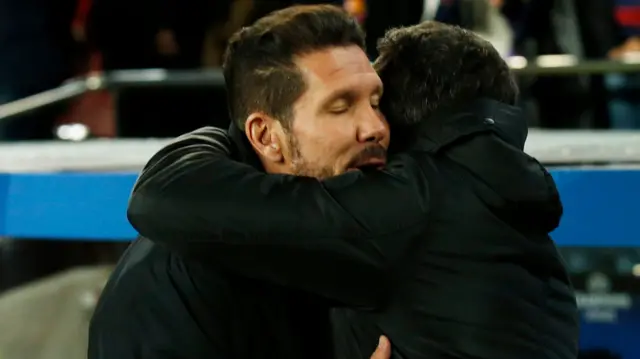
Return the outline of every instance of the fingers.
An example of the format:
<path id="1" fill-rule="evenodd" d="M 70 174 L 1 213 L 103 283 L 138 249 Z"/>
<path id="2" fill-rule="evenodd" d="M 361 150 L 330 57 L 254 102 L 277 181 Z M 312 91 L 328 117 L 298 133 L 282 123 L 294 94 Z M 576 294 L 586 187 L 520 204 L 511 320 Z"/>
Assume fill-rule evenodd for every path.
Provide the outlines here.
<path id="1" fill-rule="evenodd" d="M 391 345 L 389 340 L 385 336 L 381 336 L 379 342 L 378 346 L 375 351 L 371 357 L 371 359 L 389 359 L 391 355 Z"/>

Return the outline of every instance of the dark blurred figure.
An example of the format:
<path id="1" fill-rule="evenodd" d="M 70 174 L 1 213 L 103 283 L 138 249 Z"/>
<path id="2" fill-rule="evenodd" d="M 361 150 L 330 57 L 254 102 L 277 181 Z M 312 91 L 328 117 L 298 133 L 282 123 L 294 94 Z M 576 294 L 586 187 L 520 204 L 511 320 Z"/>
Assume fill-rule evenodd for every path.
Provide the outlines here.
<path id="1" fill-rule="evenodd" d="M 515 53 L 530 58 L 543 55 L 569 54 L 581 59 L 585 58 L 585 41 L 583 37 L 581 19 L 577 9 L 584 8 L 583 1 L 578 2 L 574 0 L 538 0 L 534 1 L 518 0 L 504 0 L 503 11 L 510 19 L 516 32 Z M 527 89 L 523 89 L 523 96 L 534 98 L 537 105 L 538 126 L 548 128 L 567 128 L 590 127 L 594 125 L 595 117 L 589 98 L 590 80 L 587 76 L 563 76 L 559 77 L 541 76 L 534 79 L 528 79 L 531 86 Z"/>
<path id="2" fill-rule="evenodd" d="M 490 42 L 498 51 L 501 56 L 504 57 L 511 55 L 513 48 L 513 30 L 507 18 L 500 12 L 504 4 L 504 0 L 451 0 L 447 1 L 431 0 L 426 0 L 422 20 L 434 20 L 452 25 L 456 25 L 472 31 L 484 39 Z"/>
<path id="3" fill-rule="evenodd" d="M 76 0 L 0 0 L 0 105 L 56 87 L 73 75 L 73 64 L 74 44 L 70 29 L 75 7 Z M 6 120 L 0 120 L 0 140 L 26 140 L 49 139 L 53 137 L 52 127 L 56 117 L 60 112 L 60 106 L 52 106 L 32 113 Z"/>
<path id="4" fill-rule="evenodd" d="M 115 263 L 129 243 L 123 242 L 111 242 L 107 243 L 82 241 L 36 240 L 28 239 L 8 240 L 0 240 L 0 294 L 4 291 L 76 266 L 107 264 Z"/>
<path id="5" fill-rule="evenodd" d="M 429 12 L 423 12 L 423 20 L 434 20 L 462 27 L 468 29 L 473 29 L 485 27 L 487 19 L 487 7 L 491 5 L 488 0 L 426 0 L 425 5 L 434 4 L 430 6 L 434 9 Z M 436 3 L 438 4 L 436 8 Z"/>
<path id="6" fill-rule="evenodd" d="M 600 59 L 607 58 L 618 59 L 627 53 L 640 51 L 640 0 L 573 0 L 576 21 L 579 26 L 583 57 L 589 59 Z M 605 76 L 595 75 L 590 77 L 589 92 L 587 103 L 591 104 L 593 111 L 593 126 L 600 128 L 607 128 L 611 127 L 621 129 L 640 128 L 640 123 L 637 119 L 640 114 L 640 78 L 635 75 L 610 74 Z"/>
<path id="7" fill-rule="evenodd" d="M 270 0 L 253 0 L 252 9 L 249 21 L 247 22 L 250 24 L 254 22 L 258 19 L 270 13 L 290 6 L 297 5 L 329 4 L 340 6 L 343 6 L 344 0 Z"/>
<path id="8" fill-rule="evenodd" d="M 102 54 L 104 70 L 162 68 L 171 70 L 200 68 L 203 64 L 206 34 L 213 27 L 226 23 L 233 0 L 190 0 L 186 1 L 168 0 L 94 0 L 89 16 L 87 31 L 88 39 Z M 173 137 L 201 126 L 214 124 L 212 119 L 225 119 L 227 109 L 222 107 L 224 98 L 220 91 L 204 88 L 197 89 L 173 88 L 156 88 L 134 89 L 120 89 L 116 94 L 118 135 L 122 137 Z"/>
<path id="9" fill-rule="evenodd" d="M 252 5 L 252 9 L 250 17 L 248 23 L 253 23 L 258 19 L 274 11 L 282 9 L 289 6 L 293 5 L 294 1 L 292 0 L 254 0 Z"/>
<path id="10" fill-rule="evenodd" d="M 102 51 L 104 69 L 134 69 L 153 68 L 188 69 L 200 66 L 204 37 L 209 26 L 213 23 L 226 20 L 229 1 L 199 0 L 178 1 L 170 0 L 93 0 L 93 5 L 89 16 L 88 31 L 89 39 Z"/>
<path id="11" fill-rule="evenodd" d="M 425 3 L 433 2 L 435 0 L 404 0 L 400 1 L 380 0 L 368 0 L 366 3 L 366 18 L 364 21 L 364 28 L 367 35 L 366 41 L 367 51 L 370 58 L 375 59 L 378 55 L 376 45 L 379 38 L 383 37 L 385 33 L 388 29 L 416 24 L 421 21 L 425 7 Z M 440 1 L 441 3 L 448 1 Z"/>
<path id="12" fill-rule="evenodd" d="M 584 14 L 586 35 L 591 57 L 598 58 L 606 57 L 617 60 L 640 51 L 640 0 L 585 0 L 582 10 Z M 617 129 L 640 129 L 640 77 L 636 74 L 618 74 L 612 73 L 604 76 L 606 92 L 608 96 L 600 96 L 601 102 L 607 101 L 605 105 L 610 119 L 610 127 Z"/>
<path id="13" fill-rule="evenodd" d="M 579 354 L 577 359 L 622 359 L 621 356 L 611 352 L 605 349 L 598 349 L 596 350 L 592 350 L 581 352 Z"/>
<path id="14" fill-rule="evenodd" d="M 385 33 L 389 29 L 399 27 L 414 25 L 427 20 L 433 20 L 474 30 L 486 28 L 488 20 L 488 7 L 492 5 L 492 1 L 484 0 L 405 0 L 401 1 L 369 0 L 348 0 L 349 3 L 362 3 L 366 10 L 364 25 L 367 35 L 367 50 L 371 58 L 377 57 L 376 43 Z"/>

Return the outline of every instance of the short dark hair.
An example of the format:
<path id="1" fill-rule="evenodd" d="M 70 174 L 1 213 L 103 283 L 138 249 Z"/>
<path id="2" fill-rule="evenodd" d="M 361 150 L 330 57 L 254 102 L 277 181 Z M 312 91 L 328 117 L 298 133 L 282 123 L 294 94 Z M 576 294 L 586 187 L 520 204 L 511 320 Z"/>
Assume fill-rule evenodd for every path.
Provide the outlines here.
<path id="1" fill-rule="evenodd" d="M 272 13 L 260 19 L 250 26 L 242 29 L 232 36 L 227 47 L 223 67 L 231 117 L 243 131 L 246 119 L 253 111 L 261 111 L 281 121 L 287 127 L 292 116 L 293 104 L 304 93 L 306 86 L 303 76 L 294 63 L 295 57 L 332 47 L 339 47 L 355 45 L 364 50 L 364 34 L 355 19 L 340 7 L 329 5 L 303 5 L 289 7 Z"/>
<path id="2" fill-rule="evenodd" d="M 513 75 L 506 63 L 492 45 L 475 34 L 462 28 L 431 21 L 412 26 L 390 30 L 378 43 L 379 56 L 374 65 L 384 83 L 385 91 L 381 106 L 391 123 L 404 124 L 412 124 L 427 118 L 440 109 L 455 107 L 482 97 L 513 105 L 517 102 L 518 88 Z"/>

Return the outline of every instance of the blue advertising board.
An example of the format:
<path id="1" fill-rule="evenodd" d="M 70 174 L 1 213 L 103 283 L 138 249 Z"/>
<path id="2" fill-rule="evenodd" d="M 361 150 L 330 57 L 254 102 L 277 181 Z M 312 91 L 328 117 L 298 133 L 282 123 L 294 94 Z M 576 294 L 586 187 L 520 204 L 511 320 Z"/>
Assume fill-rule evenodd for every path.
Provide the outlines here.
<path id="1" fill-rule="evenodd" d="M 127 200 L 136 178 L 136 173 L 43 173 L 13 174 L 0 174 L 0 236 L 35 238 L 57 238 L 91 240 L 111 240 L 128 241 L 135 237 L 136 233 L 127 222 L 126 215 Z M 625 247 L 640 246 L 640 205 L 640 170 L 560 169 L 552 171 L 563 200 L 565 212 L 561 225 L 553 234 L 554 240 L 561 246 L 606 247 Z"/>

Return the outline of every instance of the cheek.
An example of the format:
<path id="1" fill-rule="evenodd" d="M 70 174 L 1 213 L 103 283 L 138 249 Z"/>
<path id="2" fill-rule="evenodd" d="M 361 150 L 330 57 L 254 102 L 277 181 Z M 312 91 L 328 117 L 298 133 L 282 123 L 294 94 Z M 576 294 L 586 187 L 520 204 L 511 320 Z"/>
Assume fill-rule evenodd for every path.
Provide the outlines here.
<path id="1" fill-rule="evenodd" d="M 353 147 L 357 145 L 357 141 L 355 141 L 355 134 L 352 128 L 344 120 L 336 119 L 321 119 L 312 126 L 299 129 L 297 137 L 301 154 L 308 159 L 318 163 L 327 163 L 333 165 L 342 157 L 351 153 Z"/>

